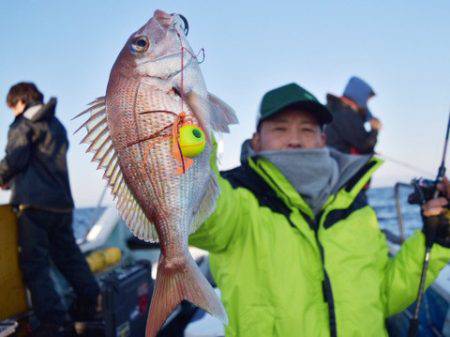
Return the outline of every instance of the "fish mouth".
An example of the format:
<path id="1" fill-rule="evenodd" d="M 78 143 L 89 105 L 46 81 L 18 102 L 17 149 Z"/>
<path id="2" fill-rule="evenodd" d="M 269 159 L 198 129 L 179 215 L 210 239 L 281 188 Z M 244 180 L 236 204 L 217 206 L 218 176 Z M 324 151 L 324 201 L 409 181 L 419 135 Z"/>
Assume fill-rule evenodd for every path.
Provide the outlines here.
<path id="1" fill-rule="evenodd" d="M 189 57 L 185 57 L 185 59 L 184 63 L 180 68 L 180 69 L 172 73 L 165 76 L 147 75 L 145 76 L 147 77 L 151 77 L 166 80 L 174 77 L 181 73 L 182 71 L 190 66 L 197 60 L 197 56 L 190 55 L 190 53 L 187 53 Z M 152 63 L 176 57 L 180 57 L 180 59 L 181 59 L 183 52 L 178 52 L 171 54 L 162 56 L 155 59 L 150 59 L 143 61 L 136 61 L 137 66 L 142 66 L 149 63 Z"/>
<path id="2" fill-rule="evenodd" d="M 136 63 L 140 65 L 140 64 L 144 64 L 152 62 L 155 62 L 167 59 L 172 57 L 179 56 L 181 57 L 182 52 L 175 52 L 177 53 L 167 54 L 169 55 L 164 55 L 154 59 L 148 59 L 144 61 L 136 61 Z"/>

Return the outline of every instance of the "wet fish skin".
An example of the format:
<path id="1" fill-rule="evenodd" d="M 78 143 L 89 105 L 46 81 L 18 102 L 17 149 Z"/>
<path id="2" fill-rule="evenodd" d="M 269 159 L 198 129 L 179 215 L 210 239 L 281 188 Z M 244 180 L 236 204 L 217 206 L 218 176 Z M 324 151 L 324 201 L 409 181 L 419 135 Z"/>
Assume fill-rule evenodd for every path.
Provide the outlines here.
<path id="1" fill-rule="evenodd" d="M 100 162 L 117 201 L 119 211 L 132 232 L 141 239 L 148 241 L 160 241 L 161 251 L 156 282 L 149 313 L 146 330 L 146 337 L 154 337 L 173 309 L 184 299 L 202 308 L 227 323 L 227 316 L 222 304 L 207 281 L 198 268 L 188 250 L 188 236 L 213 212 L 219 191 L 215 174 L 211 170 L 209 161 L 213 150 L 212 141 L 212 130 L 227 131 L 228 125 L 238 122 L 229 106 L 207 91 L 197 60 L 184 34 L 183 27 L 184 21 L 177 15 L 157 10 L 149 21 L 129 38 L 116 60 L 111 71 L 105 98 L 98 98 L 87 111 L 91 117 L 84 125 L 89 133 L 83 140 L 90 145 L 88 151 L 95 152 L 94 159 Z M 196 124 L 203 128 L 207 135 L 207 143 L 203 152 L 193 159 L 181 157 L 176 137 L 178 127 L 185 122 Z"/>

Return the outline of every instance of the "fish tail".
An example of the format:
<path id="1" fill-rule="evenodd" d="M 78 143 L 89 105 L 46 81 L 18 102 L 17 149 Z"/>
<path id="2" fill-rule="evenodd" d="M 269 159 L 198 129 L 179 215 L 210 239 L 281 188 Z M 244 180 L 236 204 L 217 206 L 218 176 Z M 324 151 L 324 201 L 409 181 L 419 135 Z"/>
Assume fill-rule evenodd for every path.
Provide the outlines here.
<path id="1" fill-rule="evenodd" d="M 190 254 L 188 254 L 176 260 L 168 261 L 163 255 L 158 266 L 158 272 L 146 326 L 146 337 L 155 337 L 169 315 L 182 300 L 186 300 L 199 307 L 221 320 L 224 324 L 228 324 L 228 320 L 227 315 L 223 306 L 213 289 L 198 267 Z"/>

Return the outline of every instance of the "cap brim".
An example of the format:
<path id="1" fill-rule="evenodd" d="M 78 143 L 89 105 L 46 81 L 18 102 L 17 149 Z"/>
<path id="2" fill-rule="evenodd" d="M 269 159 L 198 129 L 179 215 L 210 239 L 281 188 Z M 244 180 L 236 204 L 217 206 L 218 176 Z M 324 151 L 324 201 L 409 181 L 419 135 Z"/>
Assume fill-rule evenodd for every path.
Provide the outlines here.
<path id="1" fill-rule="evenodd" d="M 308 101 L 303 100 L 301 101 L 290 102 L 268 115 L 263 118 L 258 122 L 260 122 L 276 114 L 285 109 L 293 107 L 308 111 L 312 113 L 317 119 L 320 125 L 323 125 L 331 123 L 333 119 L 332 115 L 326 106 L 322 105 L 321 103 L 308 100 Z"/>

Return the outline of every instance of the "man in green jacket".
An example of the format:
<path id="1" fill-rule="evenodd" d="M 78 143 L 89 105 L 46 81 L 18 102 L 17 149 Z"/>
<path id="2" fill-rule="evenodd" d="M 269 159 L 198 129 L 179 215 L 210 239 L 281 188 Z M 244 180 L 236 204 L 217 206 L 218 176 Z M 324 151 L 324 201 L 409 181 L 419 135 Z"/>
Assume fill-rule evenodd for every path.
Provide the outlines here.
<path id="1" fill-rule="evenodd" d="M 381 163 L 379 159 L 369 156 L 351 156 L 326 148 L 323 126 L 331 121 L 331 114 L 314 96 L 296 84 L 292 83 L 268 92 L 263 98 L 258 118 L 257 129 L 250 142 L 244 143 L 242 166 L 223 173 L 219 180 L 221 192 L 215 213 L 190 237 L 191 244 L 209 251 L 212 274 L 222 293 L 222 299 L 231 320 L 225 331 L 228 337 L 303 336 L 307 337 L 352 336 L 387 336 L 385 318 L 403 310 L 413 302 L 417 293 L 424 250 L 424 235 L 418 231 L 408 239 L 394 258 L 389 258 L 386 240 L 380 229 L 375 212 L 367 203 L 361 190 Z M 450 249 L 434 244 L 427 282 L 431 283 L 450 259 Z M 440 198 L 427 203 L 426 209 L 432 215 L 442 212 L 448 200 Z"/>

